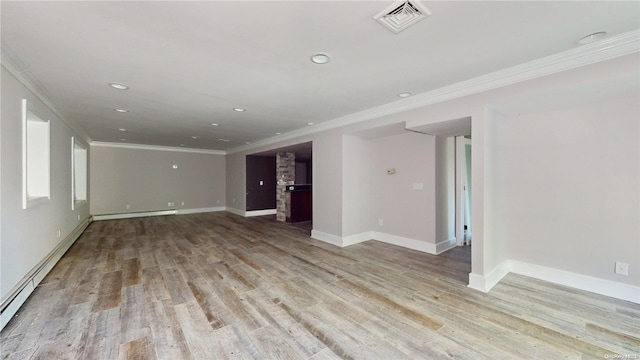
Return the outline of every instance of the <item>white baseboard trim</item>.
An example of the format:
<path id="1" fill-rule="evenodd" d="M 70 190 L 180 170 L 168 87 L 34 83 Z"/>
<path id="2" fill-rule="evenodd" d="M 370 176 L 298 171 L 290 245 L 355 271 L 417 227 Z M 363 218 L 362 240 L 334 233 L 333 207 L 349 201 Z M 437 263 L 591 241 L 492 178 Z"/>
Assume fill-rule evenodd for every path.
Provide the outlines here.
<path id="1" fill-rule="evenodd" d="M 262 216 L 269 215 L 274 215 L 278 212 L 277 211 L 276 209 L 256 210 L 250 211 L 246 211 L 234 208 L 229 207 L 225 207 L 224 210 L 231 213 L 241 216 L 246 217 Z"/>
<path id="2" fill-rule="evenodd" d="M 311 237 L 337 246 L 343 247 L 371 240 L 375 240 L 411 249 L 436 255 L 437 245 L 432 243 L 385 233 L 373 231 L 368 231 L 344 237 L 321 232 L 316 230 L 312 230 Z M 441 243 L 442 252 L 448 250 L 447 246 L 451 243 L 451 238 Z M 455 238 L 453 238 L 453 246 L 455 246 Z"/>
<path id="3" fill-rule="evenodd" d="M 376 232 L 372 231 L 368 231 L 370 232 L 364 232 L 357 234 L 352 235 L 345 237 L 342 238 L 342 246 L 344 247 L 355 244 L 363 242 L 374 239 L 375 237 Z"/>
<path id="4" fill-rule="evenodd" d="M 230 207 L 226 207 L 225 211 L 238 215 L 245 217 L 245 211 L 238 209 Z"/>
<path id="5" fill-rule="evenodd" d="M 193 214 L 198 213 L 217 212 L 224 211 L 227 209 L 224 207 L 208 207 L 206 208 L 183 209 L 180 209 L 176 210 L 176 214 Z"/>
<path id="6" fill-rule="evenodd" d="M 269 215 L 273 215 L 277 214 L 277 209 L 267 209 L 265 210 L 261 210 L 245 211 L 244 217 L 262 216 Z"/>
<path id="7" fill-rule="evenodd" d="M 486 282 L 484 276 L 474 273 L 470 273 L 469 276 L 469 282 L 468 287 L 485 293 L 489 291 L 489 289 L 487 289 Z"/>
<path id="8" fill-rule="evenodd" d="M 155 216 L 176 215 L 177 211 L 175 210 L 164 210 L 160 211 L 139 212 L 125 213 L 115 214 L 97 215 L 93 215 L 93 221 L 123 219 Z"/>
<path id="9" fill-rule="evenodd" d="M 457 246 L 457 241 L 456 237 L 452 237 L 452 238 L 445 240 L 436 243 L 436 254 L 440 254 L 449 250 Z"/>
<path id="10" fill-rule="evenodd" d="M 374 238 L 376 240 L 394 245 L 403 247 L 427 253 L 436 255 L 436 244 L 414 239 L 410 238 L 403 237 L 391 234 L 379 232 L 373 232 Z"/>
<path id="11" fill-rule="evenodd" d="M 580 274 L 514 260 L 509 260 L 509 267 L 511 272 L 561 285 L 591 292 L 611 297 L 640 304 L 640 286 L 636 286 L 612 281 Z"/>
<path id="12" fill-rule="evenodd" d="M 68 235 L 44 258 L 8 293 L 9 295 L 2 301 L 0 317 L 0 330 L 2 330 L 20 308 L 34 290 L 60 259 L 80 236 L 90 223 L 89 218 L 85 219 Z"/>
<path id="13" fill-rule="evenodd" d="M 475 273 L 469 273 L 469 283 L 468 287 L 483 292 L 488 292 L 492 288 L 509 273 L 509 261 L 504 261 L 493 269 L 487 276 L 480 275 Z"/>
<path id="14" fill-rule="evenodd" d="M 312 229 L 311 236 L 311 238 L 325 242 L 329 243 L 330 244 L 338 246 L 343 247 L 343 238 L 339 236 L 315 230 Z"/>
<path id="15" fill-rule="evenodd" d="M 228 211 L 227 207 L 208 207 L 206 208 L 180 209 L 165 210 L 153 211 L 139 212 L 125 213 L 115 214 L 97 215 L 93 215 L 93 221 L 123 219 L 143 217 L 158 216 L 175 215 L 179 215 L 201 213 L 211 212 Z"/>

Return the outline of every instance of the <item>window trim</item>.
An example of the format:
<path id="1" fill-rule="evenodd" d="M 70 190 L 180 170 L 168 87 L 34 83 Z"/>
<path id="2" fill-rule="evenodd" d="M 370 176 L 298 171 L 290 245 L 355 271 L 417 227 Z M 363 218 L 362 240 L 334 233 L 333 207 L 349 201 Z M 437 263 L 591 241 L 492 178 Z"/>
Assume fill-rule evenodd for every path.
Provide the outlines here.
<path id="1" fill-rule="evenodd" d="M 51 162 L 51 141 L 50 137 L 51 127 L 51 123 L 49 118 L 41 115 L 44 113 L 31 104 L 28 104 L 27 99 L 22 99 L 21 108 L 22 112 L 21 116 L 22 134 L 22 209 L 28 209 L 49 202 L 51 194 Z M 41 122 L 46 124 L 46 137 L 44 147 L 46 150 L 46 195 L 32 196 L 29 195 L 28 153 L 28 142 L 29 138 L 28 131 L 28 122 Z M 29 114 L 36 118 L 29 119 Z"/>
<path id="2" fill-rule="evenodd" d="M 88 188 L 87 183 L 88 168 L 87 165 L 88 154 L 88 150 L 83 144 L 76 140 L 76 138 L 72 136 L 71 139 L 71 209 L 74 210 L 78 208 L 87 203 Z M 84 166 L 85 178 L 84 190 L 85 198 L 83 199 L 77 199 L 76 166 L 76 152 L 79 148 L 85 152 L 85 162 Z"/>

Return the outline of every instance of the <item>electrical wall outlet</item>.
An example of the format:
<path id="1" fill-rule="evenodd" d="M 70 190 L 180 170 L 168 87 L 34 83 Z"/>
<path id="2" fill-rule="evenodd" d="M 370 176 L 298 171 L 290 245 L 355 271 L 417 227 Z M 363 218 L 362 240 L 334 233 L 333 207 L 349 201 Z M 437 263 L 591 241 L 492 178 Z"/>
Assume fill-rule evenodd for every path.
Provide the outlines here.
<path id="1" fill-rule="evenodd" d="M 383 219 L 379 219 L 378 224 L 380 225 L 378 226 L 383 226 Z"/>
<path id="2" fill-rule="evenodd" d="M 171 207 L 175 205 L 174 202 L 168 202 L 168 206 Z"/>
<path id="3" fill-rule="evenodd" d="M 130 204 L 126 204 L 125 208 L 126 206 L 126 209 L 130 209 Z"/>
<path id="4" fill-rule="evenodd" d="M 619 275 L 628 276 L 629 272 L 629 264 L 621 262 L 616 262 L 615 265 L 615 273 Z"/>

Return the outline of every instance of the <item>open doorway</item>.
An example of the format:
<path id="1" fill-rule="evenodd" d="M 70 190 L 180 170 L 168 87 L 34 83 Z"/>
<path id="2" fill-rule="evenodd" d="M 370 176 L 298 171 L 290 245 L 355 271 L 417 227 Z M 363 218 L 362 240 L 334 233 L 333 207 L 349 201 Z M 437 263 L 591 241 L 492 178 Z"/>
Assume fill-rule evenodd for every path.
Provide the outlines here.
<path id="1" fill-rule="evenodd" d="M 447 240 L 451 237 L 456 239 L 454 247 L 466 246 L 464 252 L 469 259 L 469 263 L 471 267 L 472 235 L 472 203 L 471 199 L 472 195 L 471 148 L 471 117 L 444 121 L 407 128 L 409 130 L 431 135 L 436 137 L 436 157 L 437 161 L 436 172 L 436 201 L 437 205 L 436 214 L 436 241 Z"/>
<path id="2" fill-rule="evenodd" d="M 471 167 L 471 136 L 455 136 L 455 184 L 456 210 L 455 227 L 457 246 L 470 246 L 472 239 L 472 185 L 471 180 L 472 176 Z"/>
<path id="3" fill-rule="evenodd" d="M 250 155 L 272 159 L 269 172 L 274 182 L 270 190 L 270 200 L 273 205 L 274 220 L 286 223 L 302 230 L 310 236 L 313 225 L 312 202 L 312 186 L 313 180 L 312 173 L 312 142 L 306 142 L 272 149 Z M 251 187 L 247 183 L 247 204 L 252 203 L 249 198 L 251 194 Z M 251 171 L 247 167 L 247 174 Z"/>

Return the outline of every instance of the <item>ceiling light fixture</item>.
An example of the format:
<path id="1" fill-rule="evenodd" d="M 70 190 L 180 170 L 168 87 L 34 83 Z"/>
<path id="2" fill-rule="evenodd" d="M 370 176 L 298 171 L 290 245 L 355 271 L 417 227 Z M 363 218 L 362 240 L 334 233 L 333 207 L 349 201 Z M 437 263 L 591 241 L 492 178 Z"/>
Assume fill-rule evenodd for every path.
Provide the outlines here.
<path id="1" fill-rule="evenodd" d="M 413 94 L 410 92 L 401 92 L 403 93 L 399 93 L 398 96 L 399 97 L 404 98 L 409 97 Z"/>
<path id="2" fill-rule="evenodd" d="M 312 62 L 318 64 L 325 64 L 329 62 L 330 60 L 329 56 L 325 54 L 320 53 L 312 56 L 311 59 Z"/>
<path id="3" fill-rule="evenodd" d="M 608 33 L 603 31 L 602 32 L 598 32 L 588 35 L 584 37 L 578 41 L 578 44 L 588 44 L 598 40 L 605 37 Z"/>
<path id="4" fill-rule="evenodd" d="M 233 110 L 237 112 L 244 112 L 247 110 L 244 108 L 234 108 Z"/>
<path id="5" fill-rule="evenodd" d="M 122 132 L 128 131 L 124 128 L 119 128 L 118 130 Z"/>
<path id="6" fill-rule="evenodd" d="M 312 122 L 308 122 L 307 124 L 308 126 L 312 126 L 315 124 Z"/>
<path id="7" fill-rule="evenodd" d="M 281 133 L 280 132 L 276 132 L 275 135 L 281 135 Z"/>
<path id="8" fill-rule="evenodd" d="M 197 139 L 199 137 L 195 136 L 190 137 L 193 139 Z"/>
<path id="9" fill-rule="evenodd" d="M 117 108 L 114 109 L 116 112 L 125 113 L 129 112 L 129 110 Z"/>
<path id="10" fill-rule="evenodd" d="M 216 127 L 220 125 L 217 123 L 211 123 L 211 126 L 216 126 Z"/>
<path id="11" fill-rule="evenodd" d="M 220 141 L 224 142 L 228 142 L 231 140 L 225 139 L 219 138 L 221 139 L 217 139 Z"/>
<path id="12" fill-rule="evenodd" d="M 117 83 L 109 83 L 109 87 L 110 86 L 113 88 L 120 90 L 128 90 L 129 88 L 129 86 L 123 84 Z"/>

